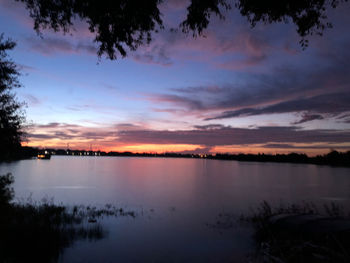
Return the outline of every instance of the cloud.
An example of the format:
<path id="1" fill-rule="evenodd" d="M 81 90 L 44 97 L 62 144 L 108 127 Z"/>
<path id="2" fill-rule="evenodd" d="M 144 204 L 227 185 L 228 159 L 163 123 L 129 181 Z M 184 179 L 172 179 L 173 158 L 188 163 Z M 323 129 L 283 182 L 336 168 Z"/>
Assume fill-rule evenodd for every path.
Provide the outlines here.
<path id="1" fill-rule="evenodd" d="M 41 104 L 41 102 L 36 96 L 29 94 L 25 94 L 24 96 L 26 100 L 26 102 L 28 102 L 30 106 L 37 106 Z"/>
<path id="2" fill-rule="evenodd" d="M 225 27 L 221 25 L 214 26 L 206 31 L 204 36 L 196 38 L 187 37 L 179 33 L 171 35 L 170 33 L 166 35 L 164 40 L 167 44 L 167 49 L 170 54 L 185 54 L 184 59 L 192 59 L 196 60 L 206 58 L 206 63 L 211 64 L 213 68 L 233 70 L 242 70 L 260 65 L 268 59 L 272 53 L 276 51 L 268 39 L 266 39 L 263 35 L 256 32 L 254 33 L 241 26 L 242 25 L 231 25 L 229 33 L 225 31 Z M 217 28 L 221 28 L 221 30 L 217 30 Z"/>
<path id="3" fill-rule="evenodd" d="M 136 53 L 132 52 L 129 53 L 130 58 L 140 63 L 153 64 L 168 66 L 174 63 L 175 58 L 192 59 L 204 58 L 215 67 L 230 69 L 240 69 L 252 67 L 260 64 L 267 59 L 274 50 L 270 39 L 265 37 L 260 31 L 250 32 L 248 23 L 243 19 L 237 19 L 238 16 L 228 14 L 235 19 L 226 21 L 223 27 L 223 22 L 213 17 L 210 27 L 205 32 L 205 37 L 200 37 L 195 39 L 191 36 L 187 36 L 179 30 L 176 33 L 169 30 L 159 30 L 159 33 L 154 33 L 153 40 L 149 46 L 141 46 Z M 55 37 L 52 33 L 52 30 L 43 30 L 45 38 L 41 39 L 37 38 L 26 40 L 31 49 L 46 55 L 52 55 L 58 52 L 63 53 L 75 53 L 82 52 L 96 55 L 97 47 L 93 44 L 94 34 L 88 30 L 88 24 L 84 21 L 77 19 L 73 21 L 75 30 L 71 30 L 72 37 L 64 39 Z M 191 1 L 185 0 L 171 0 L 165 2 L 160 6 L 162 11 L 165 25 L 166 28 L 178 27 L 179 23 L 185 18 L 186 12 L 186 8 Z M 9 0 L 2 0 L 0 3 L 9 11 L 18 16 L 19 9 L 21 11 L 20 18 L 26 19 L 26 27 L 33 28 L 33 22 L 23 4 L 19 3 L 14 4 Z M 228 61 L 217 61 L 211 58 L 227 57 L 228 54 L 240 57 L 237 59 L 231 59 Z M 193 57 L 189 54 L 195 54 Z"/>
<path id="4" fill-rule="evenodd" d="M 52 135 L 45 134 L 35 133 L 31 133 L 26 136 L 30 139 L 52 139 Z"/>
<path id="5" fill-rule="evenodd" d="M 88 127 L 80 125 L 74 124 L 54 122 L 45 124 L 33 124 L 30 128 L 32 132 L 29 133 L 29 138 L 59 139 L 64 139 L 87 140 L 100 140 L 102 141 L 108 138 L 113 137 L 116 141 L 118 136 L 118 131 L 123 130 L 121 131 L 138 130 L 144 128 L 138 124 L 128 123 L 121 123 L 106 127 Z"/>
<path id="6" fill-rule="evenodd" d="M 314 45 L 309 47 L 306 51 L 295 52 L 297 46 L 291 51 L 291 39 L 284 39 L 281 50 L 273 50 L 282 34 L 289 34 L 282 25 L 274 28 L 270 31 L 259 30 L 259 26 L 253 31 L 242 30 L 246 27 L 240 22 L 228 27 L 216 27 L 216 33 L 209 28 L 206 32 L 206 38 L 199 38 L 194 41 L 178 33 L 162 33 L 160 38 L 163 43 L 167 43 L 165 51 L 169 54 L 178 54 L 182 52 L 187 55 L 186 59 L 191 59 L 191 53 L 199 55 L 196 59 L 204 57 L 206 63 L 214 64 L 218 68 L 241 69 L 247 66 L 251 67 L 255 65 L 260 71 L 252 71 L 246 70 L 232 72 L 232 77 L 219 80 L 209 84 L 175 88 L 156 94 L 149 94 L 148 99 L 153 102 L 157 102 L 157 110 L 167 112 L 180 116 L 184 114 L 198 116 L 204 119 L 210 120 L 279 113 L 290 113 L 305 114 L 305 117 L 294 123 L 299 124 L 322 118 L 326 119 L 336 117 L 345 112 L 349 111 L 350 84 L 350 77 L 349 73 L 350 63 L 349 37 L 343 34 L 345 25 L 342 19 L 342 24 L 337 26 L 341 28 L 340 32 L 328 32 L 342 37 L 312 39 Z M 347 122 L 345 118 L 341 121 Z M 219 57 L 225 59 L 215 59 Z M 236 18 L 232 17 L 234 22 Z M 294 37 L 293 41 L 297 41 Z"/>
<path id="7" fill-rule="evenodd" d="M 213 17 L 209 28 L 205 30 L 204 35 L 196 38 L 185 34 L 178 28 L 179 24 L 185 19 L 186 13 L 186 7 L 190 1 L 166 1 L 162 6 L 164 17 L 165 29 L 160 29 L 158 33 L 154 33 L 152 42 L 146 46 L 142 46 L 135 52 L 130 52 L 131 58 L 136 61 L 142 63 L 163 65 L 168 66 L 180 61 L 204 61 L 217 69 L 242 70 L 260 65 L 270 57 L 277 49 L 273 47 L 271 39 L 265 37 L 263 33 L 258 31 L 253 32 L 244 19 L 239 20 L 235 19 L 224 22 Z M 177 30 L 169 30 L 169 28 L 177 28 Z M 232 17 L 237 18 L 234 14 Z"/>
<path id="8" fill-rule="evenodd" d="M 97 53 L 97 49 L 94 45 L 90 44 L 84 43 L 80 41 L 78 43 L 74 43 L 63 38 L 51 37 L 45 37 L 41 38 L 37 37 L 30 37 L 25 40 L 31 49 L 42 54 L 47 55 L 53 55 L 59 53 L 64 53 L 68 54 L 77 53 L 84 53 L 96 55 Z"/>
<path id="9" fill-rule="evenodd" d="M 345 45 L 340 45 L 336 56 L 333 50 L 328 53 L 323 50 L 316 53 L 323 53 L 311 64 L 292 64 L 276 67 L 272 71 L 261 73 L 235 73 L 236 81 L 229 84 L 219 84 L 199 86 L 193 86 L 169 89 L 167 93 L 149 95 L 149 99 L 164 105 L 167 109 L 169 104 L 175 113 L 183 111 L 198 116 L 198 112 L 204 113 L 200 115 L 206 120 L 212 120 L 281 113 L 301 113 L 306 115 L 298 124 L 317 119 L 336 117 L 350 110 L 350 77 L 348 69 L 350 65 L 350 52 Z"/>
<path id="10" fill-rule="evenodd" d="M 286 101 L 279 103 L 273 104 L 269 106 L 258 108 L 243 108 L 238 110 L 230 111 L 226 111 L 214 117 L 208 118 L 205 120 L 209 120 L 249 116 L 266 114 L 281 113 L 296 112 L 309 111 L 328 114 L 334 116 L 338 115 L 344 112 L 350 111 L 350 92 L 346 93 L 342 93 L 324 94 L 308 98 L 302 98 L 291 100 Z M 312 114 L 306 113 L 302 119 L 302 120 L 295 123 L 302 123 L 313 120 L 318 119 L 323 119 L 324 117 L 319 114 Z"/>
<path id="11" fill-rule="evenodd" d="M 201 125 L 197 125 L 188 130 L 162 130 L 146 129 L 138 124 L 128 123 L 122 123 L 109 126 L 95 128 L 69 124 L 52 122 L 54 123 L 34 125 L 29 133 L 28 138 L 31 142 L 37 145 L 41 143 L 60 145 L 64 146 L 68 143 L 85 147 L 91 143 L 99 147 L 117 150 L 120 147 L 126 146 L 149 145 L 196 145 L 198 151 L 205 149 L 211 149 L 222 146 L 227 147 L 237 146 L 247 148 L 259 145 L 264 148 L 279 148 L 290 149 L 294 148 L 317 149 L 323 149 L 327 150 L 335 145 L 342 147 L 345 149 L 350 148 L 350 130 L 331 130 L 323 129 L 305 130 L 294 126 L 288 127 L 276 127 L 268 126 L 253 128 L 236 128 L 219 124 Z"/>
<path id="12" fill-rule="evenodd" d="M 52 122 L 47 124 L 36 124 L 31 127 L 32 132 L 29 131 L 28 138 L 39 139 L 78 140 L 76 141 L 83 140 L 104 140 L 110 137 L 116 137 L 116 131 L 110 128 L 106 130 L 105 128 L 96 128 L 86 127 L 79 125 L 63 123 Z"/>
<path id="13" fill-rule="evenodd" d="M 164 1 L 164 3 L 161 3 L 164 5 L 169 8 L 176 9 L 182 9 L 187 7 L 188 5 L 189 7 L 190 1 L 188 0 L 167 0 L 169 1 Z"/>
<path id="14" fill-rule="evenodd" d="M 294 125 L 300 124 L 311 121 L 316 120 L 321 120 L 325 118 L 322 115 L 318 114 L 314 114 L 304 113 L 301 118 L 301 119 L 297 121 L 292 123 Z"/>
<path id="15" fill-rule="evenodd" d="M 19 69 L 19 70 L 29 72 L 37 71 L 38 69 L 34 67 L 22 64 L 16 63 L 16 64 Z"/>
<path id="16" fill-rule="evenodd" d="M 153 45 L 149 47 L 151 48 L 139 48 L 141 49 L 132 54 L 132 57 L 135 61 L 147 64 L 153 64 L 165 66 L 169 66 L 173 64 L 168 54 L 166 54 L 166 51 L 164 46 Z"/>
<path id="17" fill-rule="evenodd" d="M 204 107 L 203 102 L 197 99 L 186 97 L 188 96 L 184 96 L 169 94 L 164 94 L 162 95 L 154 95 L 149 96 L 149 99 L 154 102 L 159 102 L 163 103 L 172 104 L 178 107 L 182 107 L 186 109 L 187 110 L 199 110 L 204 109 Z"/>
<path id="18" fill-rule="evenodd" d="M 127 123 L 120 123 L 113 126 L 113 127 L 117 129 L 118 130 L 128 131 L 129 130 L 138 130 L 143 128 L 143 127 L 137 124 Z"/>
<path id="19" fill-rule="evenodd" d="M 207 146 L 207 147 L 225 145 L 238 145 L 261 144 L 273 142 L 280 143 L 313 143 L 317 142 L 340 143 L 350 142 L 350 130 L 303 130 L 296 127 L 259 127 L 255 129 L 239 128 L 226 127 L 218 126 L 214 128 L 209 128 L 204 126 L 204 128 L 189 130 L 180 130 L 174 131 L 160 130 L 145 130 L 123 131 L 118 132 L 118 136 L 119 140 L 125 143 L 156 144 L 191 144 Z"/>
<path id="20" fill-rule="evenodd" d="M 294 68 L 283 67 L 275 69 L 273 73 L 265 74 L 258 74 L 240 75 L 241 80 L 231 84 L 205 86 L 189 87 L 173 89 L 167 94 L 154 94 L 150 95 L 150 99 L 155 101 L 162 102 L 190 110 L 214 110 L 232 108 L 242 108 L 246 106 L 250 106 L 261 105 L 303 96 L 315 93 L 322 88 L 321 83 L 310 82 L 309 75 L 302 76 L 299 71 Z"/>
<path id="21" fill-rule="evenodd" d="M 35 124 L 31 125 L 31 128 L 34 129 L 38 130 L 49 129 L 56 129 L 61 128 L 59 129 L 79 128 L 82 126 L 74 124 L 61 123 L 55 122 L 51 122 L 47 124 Z"/>
<path id="22" fill-rule="evenodd" d="M 195 87 L 179 88 L 174 88 L 170 90 L 181 93 L 190 94 L 204 93 L 215 94 L 219 92 L 223 91 L 223 88 L 216 86 L 203 86 L 199 87 Z"/>
<path id="23" fill-rule="evenodd" d="M 200 130 L 212 130 L 221 129 L 225 128 L 225 126 L 220 124 L 210 124 L 208 125 L 195 125 L 194 128 Z"/>
<path id="24" fill-rule="evenodd" d="M 25 5 L 23 3 L 19 3 L 19 1 L 7 0 L 0 0 L 0 7 L 7 11 L 5 13 L 13 17 L 16 22 L 20 23 L 23 27 L 28 28 L 33 28 L 33 22 L 29 15 L 28 11 L 25 9 Z"/>
<path id="25" fill-rule="evenodd" d="M 332 148 L 341 149 L 350 149 L 350 146 L 329 144 L 305 145 L 295 145 L 282 143 L 278 144 L 269 143 L 271 144 L 265 144 L 261 146 L 262 148 L 281 149 L 334 149 Z"/>

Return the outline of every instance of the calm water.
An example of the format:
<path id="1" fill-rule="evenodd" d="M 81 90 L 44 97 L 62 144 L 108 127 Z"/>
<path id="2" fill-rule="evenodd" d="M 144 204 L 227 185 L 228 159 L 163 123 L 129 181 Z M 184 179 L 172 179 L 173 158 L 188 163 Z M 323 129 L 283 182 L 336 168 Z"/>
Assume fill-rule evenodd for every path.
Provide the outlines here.
<path id="1" fill-rule="evenodd" d="M 251 238 L 252 230 L 238 224 L 227 230 L 209 228 L 206 223 L 215 223 L 219 213 L 230 212 L 238 216 L 259 204 L 263 199 L 275 204 L 293 202 L 310 201 L 320 204 L 331 202 L 341 203 L 346 208 L 350 207 L 350 168 L 337 168 L 309 165 L 242 162 L 193 159 L 135 158 L 99 157 L 63 157 L 53 156 L 51 160 L 26 160 L 0 165 L 0 174 L 11 172 L 15 177 L 14 187 L 17 199 L 32 197 L 35 201 L 52 197 L 56 203 L 62 203 L 67 205 L 84 204 L 101 206 L 108 203 L 136 211 L 140 215 L 135 218 L 108 218 L 101 221 L 109 233 L 106 238 L 96 241 L 80 241 L 64 251 L 60 259 L 61 262 L 245 262 L 254 251 L 253 242 Z"/>

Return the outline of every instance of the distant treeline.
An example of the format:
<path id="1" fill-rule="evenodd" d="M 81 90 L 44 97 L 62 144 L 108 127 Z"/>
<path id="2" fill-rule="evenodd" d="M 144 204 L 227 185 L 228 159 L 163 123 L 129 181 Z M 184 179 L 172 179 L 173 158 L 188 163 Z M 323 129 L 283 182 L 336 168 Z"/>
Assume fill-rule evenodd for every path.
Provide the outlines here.
<path id="1" fill-rule="evenodd" d="M 25 159 L 31 158 L 37 155 L 39 151 L 37 148 L 29 147 L 25 146 L 25 147 L 18 146 L 20 147 L 14 147 L 10 150 L 9 150 L 5 148 L 7 150 L 0 149 L 0 162 L 3 161 L 11 161 Z"/>
<path id="2" fill-rule="evenodd" d="M 310 157 L 305 154 L 294 153 L 286 154 L 224 154 L 220 153 L 214 154 L 192 154 L 170 153 L 143 153 L 121 152 L 88 151 L 84 150 L 76 150 L 50 149 L 40 150 L 36 148 L 27 147 L 23 147 L 17 159 L 30 158 L 36 156 L 39 152 L 46 151 L 52 155 L 85 156 L 103 156 L 136 157 L 152 157 L 175 158 L 201 158 L 205 159 L 228 160 L 244 161 L 265 162 L 292 163 L 299 163 L 325 165 L 340 166 L 350 167 L 350 151 L 344 152 L 332 151 L 327 154 Z"/>
<path id="3" fill-rule="evenodd" d="M 344 166 L 350 167 L 350 151 L 345 152 L 331 151 L 330 153 L 322 155 L 318 155 L 314 157 L 309 157 L 305 154 L 292 153 L 288 154 L 277 154 L 273 155 L 267 154 L 233 154 L 235 155 L 227 154 L 217 154 L 214 156 L 208 156 L 207 158 L 211 159 L 230 160 L 244 161 L 267 162 L 294 163 L 318 164 L 321 165 Z"/>

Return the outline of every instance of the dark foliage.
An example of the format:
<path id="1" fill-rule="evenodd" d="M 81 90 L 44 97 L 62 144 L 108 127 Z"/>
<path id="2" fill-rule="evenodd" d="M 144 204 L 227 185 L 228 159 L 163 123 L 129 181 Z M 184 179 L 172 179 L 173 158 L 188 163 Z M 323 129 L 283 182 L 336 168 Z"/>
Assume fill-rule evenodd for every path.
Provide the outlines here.
<path id="1" fill-rule="evenodd" d="M 16 100 L 15 94 L 11 91 L 15 88 L 20 87 L 18 80 L 19 73 L 16 64 L 8 58 L 7 52 L 15 47 L 15 43 L 9 39 L 5 40 L 2 33 L 0 36 L 0 160 L 5 160 L 13 158 L 17 155 L 21 145 L 21 139 L 23 135 L 23 124 L 25 119 L 23 111 L 21 111 L 22 104 Z"/>
<path id="2" fill-rule="evenodd" d="M 158 6 L 161 2 L 161 0 L 138 1 L 134 0 L 117 0 L 113 1 L 109 0 L 92 0 L 88 1 L 84 0 L 60 0 L 56 1 L 38 0 L 16 0 L 26 3 L 26 8 L 30 11 L 30 15 L 34 20 L 34 29 L 39 33 L 41 29 L 50 28 L 56 31 L 63 30 L 65 33 L 70 31 L 76 18 L 78 18 L 88 23 L 90 31 L 96 35 L 95 40 L 99 45 L 98 55 L 106 54 L 111 59 L 115 59 L 118 53 L 122 56 L 126 56 L 127 49 L 136 50 L 139 45 L 151 42 L 151 33 L 162 27 L 161 15 Z"/>
<path id="3" fill-rule="evenodd" d="M 313 157 L 309 157 L 305 154 L 292 153 L 288 154 L 277 154 L 273 155 L 267 154 L 239 154 L 235 155 L 227 154 L 217 154 L 214 156 L 208 156 L 206 157 L 212 159 L 231 160 L 244 161 L 267 162 L 290 163 L 298 163 L 313 164 L 326 165 L 350 167 L 350 151 L 345 152 L 331 151 L 330 153 Z"/>
<path id="4" fill-rule="evenodd" d="M 225 10 L 231 9 L 230 1 L 224 0 L 192 0 L 190 4 L 187 9 L 188 13 L 185 21 L 182 22 L 180 26 L 181 26 L 183 32 L 187 33 L 192 31 L 194 36 L 202 34 L 203 30 L 207 28 L 210 22 L 211 15 L 213 14 L 218 16 L 222 19 L 225 18 L 223 13 L 222 8 L 227 9 Z"/>
<path id="5" fill-rule="evenodd" d="M 29 159 L 35 157 L 39 154 L 39 152 L 38 148 L 35 148 L 26 146 L 22 146 L 19 151 L 17 156 L 17 159 Z"/>
<path id="6" fill-rule="evenodd" d="M 257 247 L 257 252 L 255 256 L 257 262 L 278 262 L 287 263 L 316 262 L 320 263 L 329 262 L 349 262 L 350 258 L 348 252 L 350 248 L 350 238 L 349 231 L 339 231 L 339 228 L 344 224 L 348 225 L 349 217 L 340 206 L 333 203 L 329 205 L 325 205 L 325 212 L 321 213 L 317 207 L 311 203 L 284 205 L 274 208 L 265 201 L 250 215 L 241 217 L 240 221 L 251 223 L 255 229 L 255 239 Z M 283 224 L 287 219 L 292 220 L 299 217 L 299 224 Z"/>
<path id="7" fill-rule="evenodd" d="M 12 205 L 5 209 L 0 207 L 1 211 L 0 220 L 0 262 L 57 262 L 60 254 L 63 250 L 79 239 L 88 239 L 92 240 L 104 238 L 104 232 L 101 225 L 97 224 L 82 226 L 80 218 L 66 211 L 66 207 L 58 206 L 52 204 L 32 205 Z"/>
<path id="8" fill-rule="evenodd" d="M 74 227 L 81 224 L 83 218 L 76 214 L 67 212 L 65 207 L 46 202 L 39 204 L 30 203 L 26 204 L 21 204 L 11 203 L 14 193 L 11 185 L 14 181 L 14 177 L 10 174 L 0 176 L 0 262 L 56 262 L 60 253 L 64 248 L 69 246 L 74 240 L 88 237 L 91 238 L 100 238 L 104 236 L 100 225 L 94 225 L 92 228 Z"/>
<path id="9" fill-rule="evenodd" d="M 7 206 L 12 199 L 14 195 L 13 189 L 11 186 L 11 185 L 14 181 L 14 179 L 12 175 L 10 174 L 5 174 L 7 175 L 0 176 L 0 207 L 2 207 Z"/>
<path id="10" fill-rule="evenodd" d="M 135 50 L 142 44 L 149 43 L 152 39 L 152 34 L 163 28 L 163 24 L 159 6 L 165 0 L 150 0 L 146 1 L 126 0 L 58 0 L 54 1 L 40 0 L 16 0 L 24 3 L 34 21 L 34 29 L 40 34 L 41 29 L 50 28 L 57 31 L 69 32 L 75 21 L 79 19 L 88 22 L 90 32 L 95 33 L 95 41 L 99 44 L 98 57 L 104 54 L 111 59 L 115 59 L 119 54 L 123 57 L 127 55 L 128 50 Z M 334 8 L 346 0 L 267 0 L 263 1 L 259 0 L 191 0 L 187 10 L 187 18 L 179 25 L 183 32 L 187 33 L 191 32 L 195 35 L 201 35 L 208 26 L 212 15 L 220 16 L 221 20 L 225 18 L 224 11 L 233 7 L 239 10 L 240 14 L 246 17 L 253 27 L 258 22 L 270 23 L 281 22 L 291 22 L 296 25 L 298 34 L 302 37 L 301 44 L 304 48 L 308 43 L 306 37 L 313 34 L 320 34 L 331 25 L 327 20 L 327 8 Z"/>
<path id="11" fill-rule="evenodd" d="M 252 26 L 261 21 L 265 23 L 283 22 L 287 23 L 292 22 L 296 25 L 298 34 L 302 37 L 301 44 L 304 47 L 308 45 L 308 41 L 304 37 L 315 34 L 321 35 L 325 29 L 332 27 L 331 23 L 327 21 L 326 9 L 330 7 L 335 8 L 342 2 L 347 2 L 347 0 L 291 0 L 267 0 L 263 1 L 259 0 L 242 0 L 237 1 L 236 5 L 242 15 L 247 17 Z"/>

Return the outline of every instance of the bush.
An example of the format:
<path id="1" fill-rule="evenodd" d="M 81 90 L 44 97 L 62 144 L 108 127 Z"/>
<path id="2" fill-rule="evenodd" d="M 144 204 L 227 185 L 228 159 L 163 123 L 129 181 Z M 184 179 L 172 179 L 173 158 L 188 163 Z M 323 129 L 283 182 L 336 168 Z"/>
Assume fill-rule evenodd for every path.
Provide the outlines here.
<path id="1" fill-rule="evenodd" d="M 14 192 L 12 187 L 11 186 L 14 181 L 14 179 L 11 173 L 9 173 L 5 175 L 0 175 L 0 207 L 3 206 L 8 206 L 10 202 L 13 198 L 14 196 Z"/>
<path id="2" fill-rule="evenodd" d="M 97 221 L 98 218 L 105 216 L 126 216 L 134 218 L 136 216 L 135 212 L 117 208 L 111 205 L 106 205 L 102 210 L 95 207 L 85 206 L 75 206 L 72 210 L 62 205 L 57 205 L 51 200 L 44 199 L 42 202 L 35 202 L 30 199 L 26 202 L 11 202 L 14 196 L 14 191 L 11 185 L 14 181 L 14 177 L 9 173 L 0 177 L 0 262 L 55 262 L 59 261 L 59 257 L 63 250 L 72 245 L 75 241 L 83 239 L 96 240 L 103 238 L 106 233 L 102 227 Z"/>

